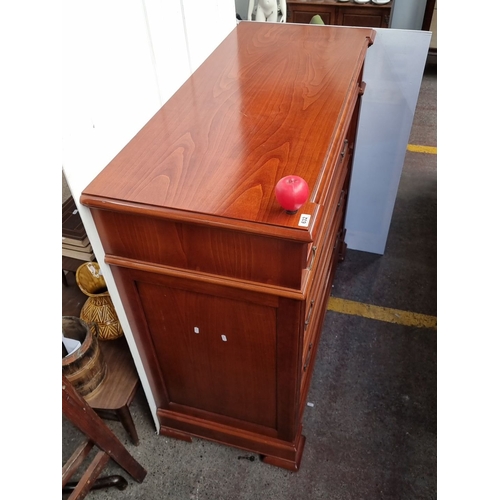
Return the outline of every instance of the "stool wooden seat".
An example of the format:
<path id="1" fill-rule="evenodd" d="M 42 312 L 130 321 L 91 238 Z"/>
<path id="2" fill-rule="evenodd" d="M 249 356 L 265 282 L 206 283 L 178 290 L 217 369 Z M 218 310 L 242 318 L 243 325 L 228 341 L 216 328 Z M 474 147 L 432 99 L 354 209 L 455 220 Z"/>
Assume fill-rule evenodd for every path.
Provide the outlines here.
<path id="1" fill-rule="evenodd" d="M 96 392 L 84 397 L 88 404 L 102 418 L 120 421 L 136 446 L 140 442 L 129 408 L 136 393 L 139 383 L 137 372 L 125 338 L 121 337 L 115 340 L 99 341 L 99 346 L 102 352 L 107 368 L 107 375 Z"/>

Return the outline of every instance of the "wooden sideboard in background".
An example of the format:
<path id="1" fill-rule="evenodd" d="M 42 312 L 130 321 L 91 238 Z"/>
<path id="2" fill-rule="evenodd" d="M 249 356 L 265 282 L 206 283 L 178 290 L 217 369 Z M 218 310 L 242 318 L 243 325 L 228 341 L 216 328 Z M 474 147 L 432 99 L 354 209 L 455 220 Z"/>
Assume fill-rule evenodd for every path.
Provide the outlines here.
<path id="1" fill-rule="evenodd" d="M 372 3 L 359 4 L 351 0 L 347 2 L 340 2 L 337 0 L 287 0 L 287 23 L 297 23 L 308 24 L 314 15 L 320 15 L 323 21 L 327 25 L 337 25 L 362 27 L 385 28 L 389 27 L 390 18 L 393 2 L 386 3 L 381 5 Z"/>

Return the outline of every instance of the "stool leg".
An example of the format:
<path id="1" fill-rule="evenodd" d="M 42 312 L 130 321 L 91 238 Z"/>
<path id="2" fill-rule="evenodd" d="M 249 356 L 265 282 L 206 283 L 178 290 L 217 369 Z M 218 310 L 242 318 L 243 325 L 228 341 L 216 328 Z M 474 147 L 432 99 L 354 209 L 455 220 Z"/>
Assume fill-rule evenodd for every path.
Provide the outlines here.
<path id="1" fill-rule="evenodd" d="M 117 415 L 119 419 L 123 426 L 129 434 L 132 439 L 133 444 L 137 446 L 139 444 L 139 440 L 135 425 L 134 423 L 128 406 L 125 406 L 116 410 Z"/>

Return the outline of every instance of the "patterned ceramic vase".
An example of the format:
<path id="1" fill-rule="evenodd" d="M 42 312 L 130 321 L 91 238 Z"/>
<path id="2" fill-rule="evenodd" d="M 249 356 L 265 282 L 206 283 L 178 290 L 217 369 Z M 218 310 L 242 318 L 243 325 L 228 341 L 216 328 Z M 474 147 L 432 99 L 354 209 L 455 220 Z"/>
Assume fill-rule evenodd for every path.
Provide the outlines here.
<path id="1" fill-rule="evenodd" d="M 95 324 L 97 327 L 95 333 L 100 340 L 112 340 L 123 336 L 123 331 L 119 321 L 108 291 L 106 283 L 102 274 L 98 263 L 94 262 L 86 262 L 79 267 L 76 273 L 76 280 L 79 287 L 88 297 L 80 312 L 80 318 L 90 325 Z"/>

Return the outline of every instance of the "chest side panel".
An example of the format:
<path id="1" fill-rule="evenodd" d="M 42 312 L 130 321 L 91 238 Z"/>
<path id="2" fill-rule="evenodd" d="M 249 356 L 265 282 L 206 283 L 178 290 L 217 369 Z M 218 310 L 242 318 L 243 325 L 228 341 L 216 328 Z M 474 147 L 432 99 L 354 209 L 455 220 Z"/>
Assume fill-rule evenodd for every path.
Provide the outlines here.
<path id="1" fill-rule="evenodd" d="M 276 310 L 272 307 L 138 281 L 137 287 L 170 402 L 274 428 L 276 424 Z"/>

